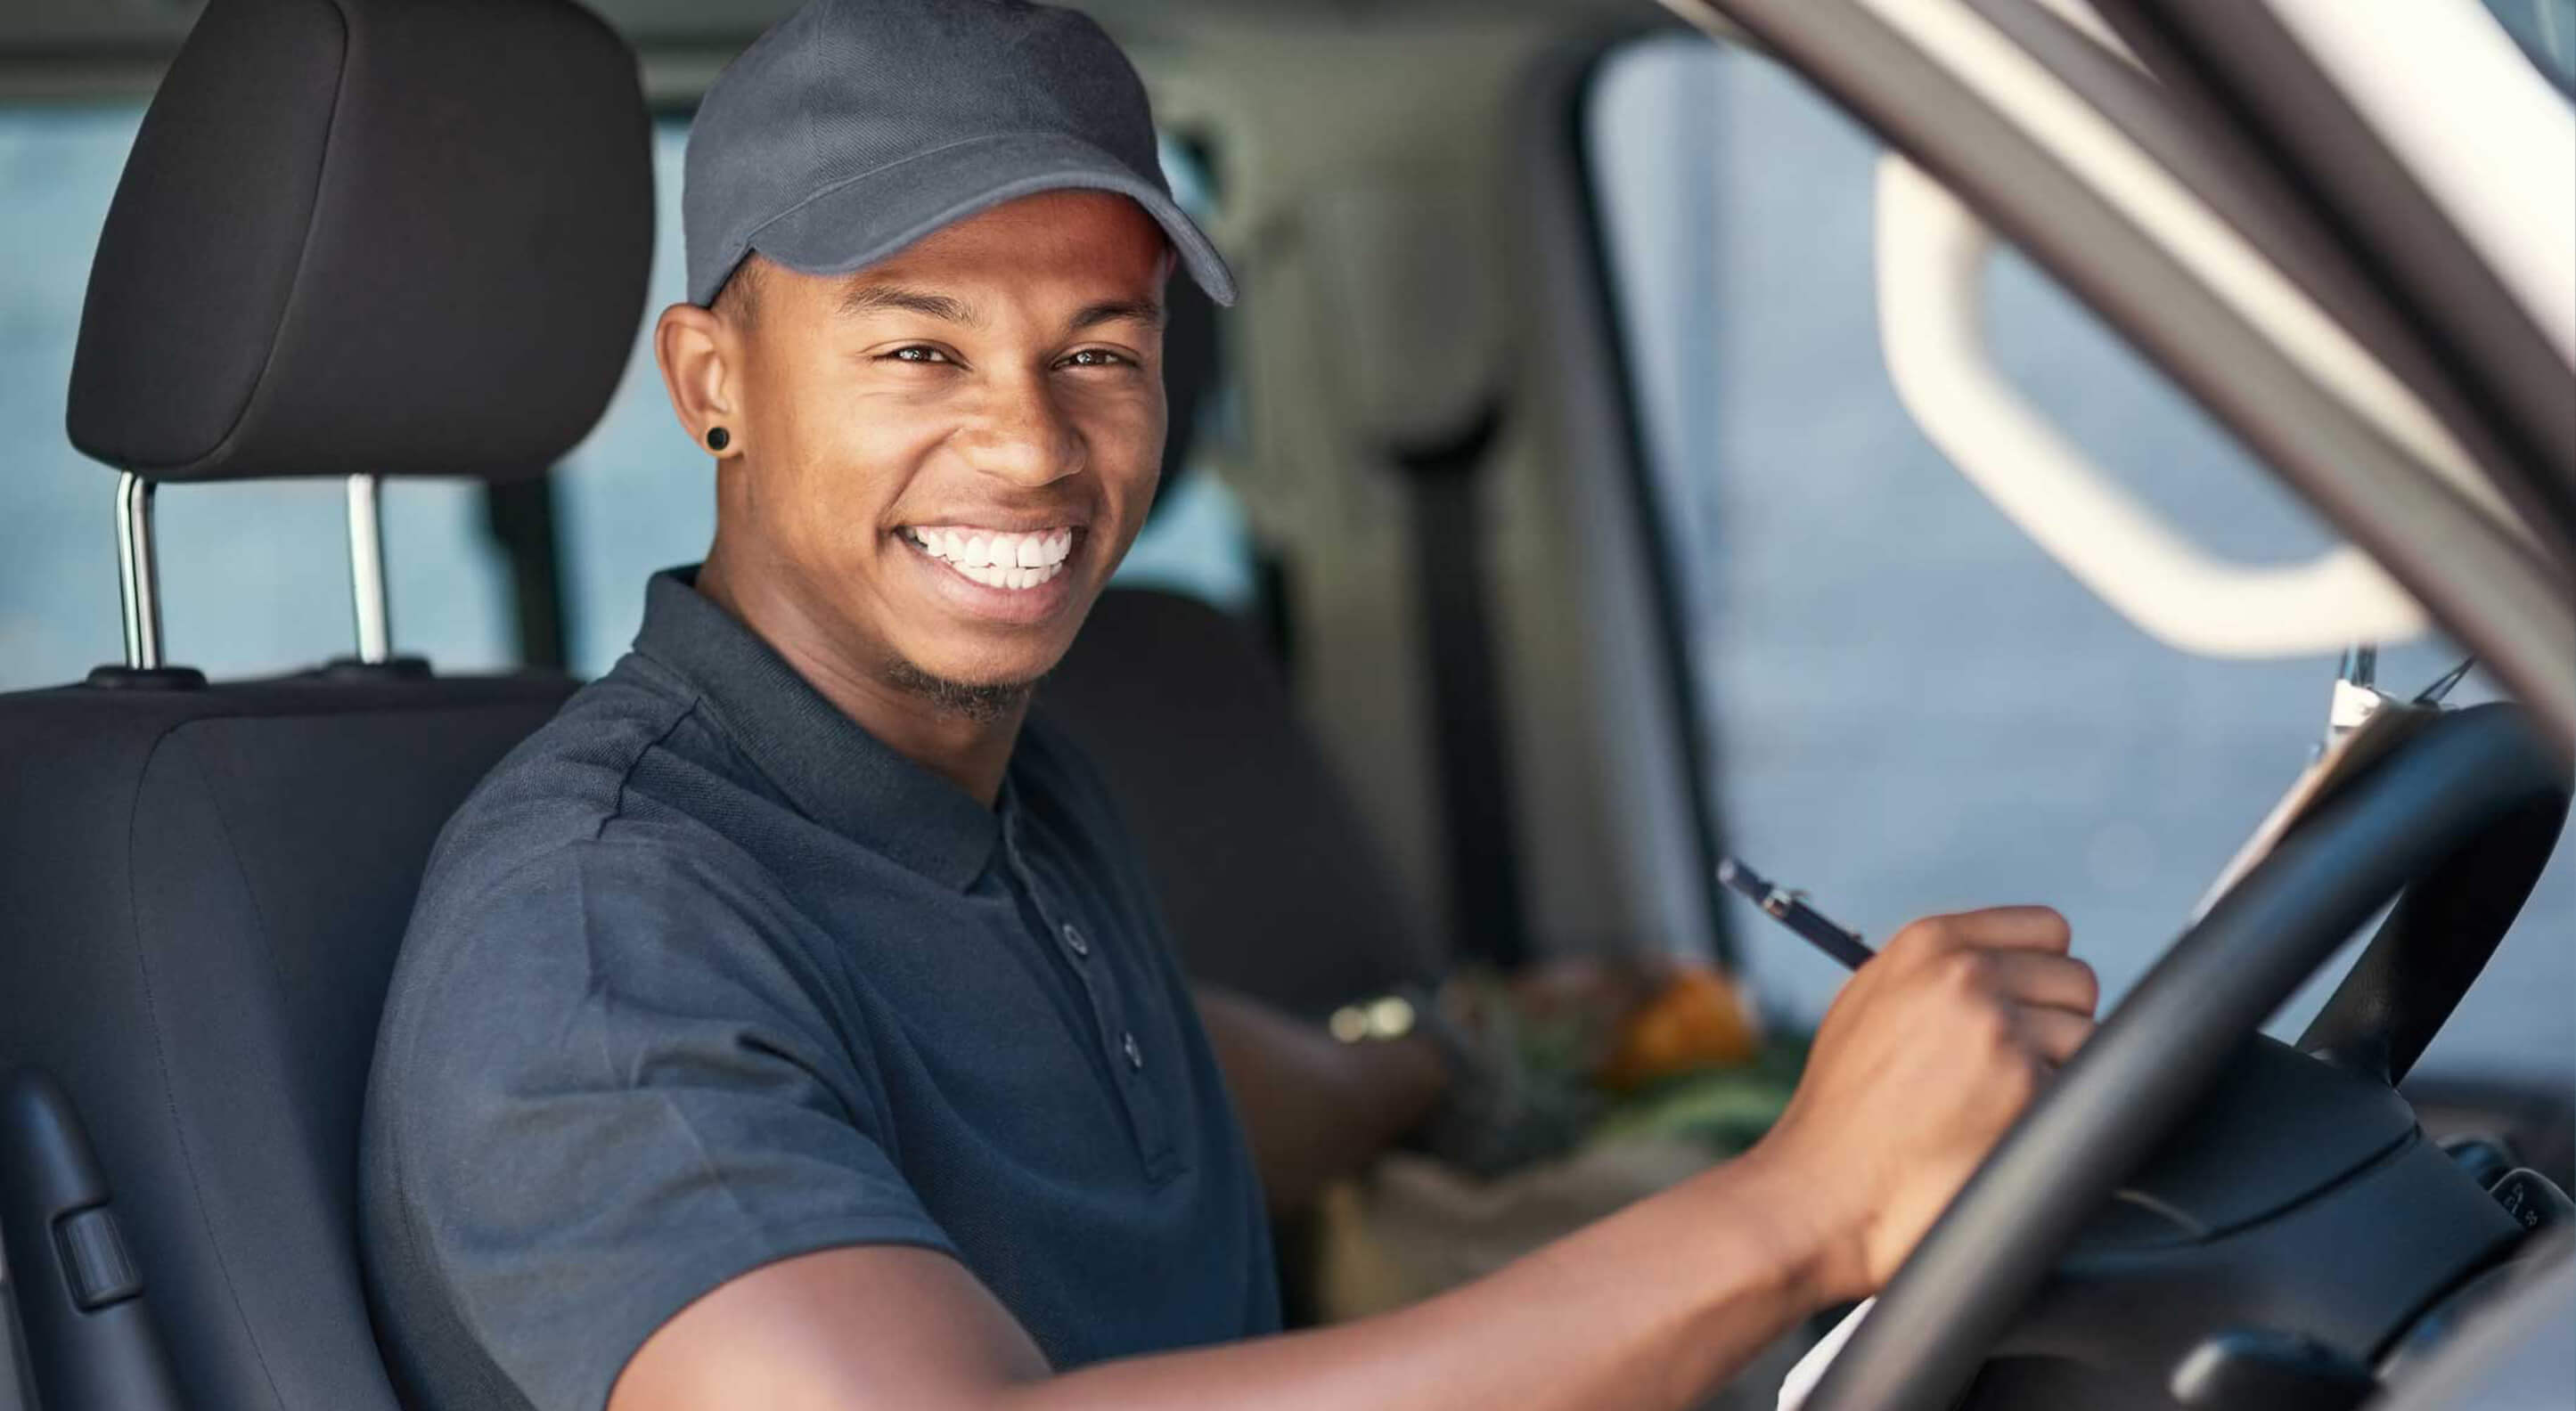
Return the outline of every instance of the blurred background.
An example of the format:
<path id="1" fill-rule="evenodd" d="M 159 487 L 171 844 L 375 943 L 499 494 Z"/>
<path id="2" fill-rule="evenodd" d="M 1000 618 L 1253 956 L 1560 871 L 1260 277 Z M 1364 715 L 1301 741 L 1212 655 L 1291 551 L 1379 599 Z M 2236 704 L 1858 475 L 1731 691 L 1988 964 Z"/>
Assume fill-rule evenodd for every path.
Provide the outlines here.
<path id="1" fill-rule="evenodd" d="M 2333 659 L 2227 663 L 2182 655 L 2144 637 L 2071 579 L 1950 470 L 1901 409 L 1882 365 L 1871 300 L 1871 139 L 1764 59 L 1668 29 L 1621 41 L 1588 71 L 1580 141 L 1601 228 L 1668 581 L 1679 597 L 1711 829 L 1729 848 L 1873 936 L 1924 912 L 2027 898 L 2061 907 L 2115 995 L 2167 943 L 2205 885 L 2302 765 L 2322 730 Z M 709 468 L 673 422 L 642 341 L 612 408 L 547 482 L 490 493 L 478 485 L 396 481 L 385 488 L 397 645 L 454 672 L 557 662 L 584 676 L 605 670 L 632 637 L 648 572 L 699 556 L 711 530 Z M 64 396 L 90 253 L 144 96 L 22 80 L 0 113 L 0 423 L 15 430 L 0 483 L 0 690 L 65 683 L 118 652 L 109 476 L 64 441 Z M 2169 385 L 2042 275 L 2005 254 L 1989 308 L 1997 356 L 2022 388 L 2142 495 L 2217 550 L 2251 563 L 2304 559 L 2334 540 Z M 345 649 L 348 630 L 340 486 L 292 482 L 161 491 L 167 635 L 176 656 L 221 677 L 291 670 Z M 2576 1075 L 2576 851 L 2564 847 L 2521 923 L 2424 1064 L 2427 1072 Z M 1252 603 L 1259 569 L 1253 514 L 1228 480 L 1278 417 L 1223 389 L 1204 427 L 1206 471 L 1183 482 L 1125 572 L 1239 610 Z M 1841 975 L 1791 937 L 1741 912 L 1728 921 L 1737 960 L 1766 1009 L 1793 1023 L 1820 1013 Z M 662 211 L 653 306 L 680 297 L 677 203 L 687 104 L 666 103 L 654 136 Z M 2491 8 L 2563 86 L 2576 48 L 2572 0 L 2493 0 Z M 2380 679 L 2409 692 L 2457 660 L 2445 642 L 2386 643 Z M 511 570 L 532 542 L 550 546 L 560 576 L 551 610 L 530 612 Z M 1202 210 L 1222 201 L 1193 147 L 1172 144 L 1166 166 Z M 1254 290 L 1228 337 L 1281 314 Z M 2273 1027 L 2293 1031 L 2334 977 L 2326 976 Z M 1709 938 L 1665 936 L 1658 944 L 1689 953 Z"/>

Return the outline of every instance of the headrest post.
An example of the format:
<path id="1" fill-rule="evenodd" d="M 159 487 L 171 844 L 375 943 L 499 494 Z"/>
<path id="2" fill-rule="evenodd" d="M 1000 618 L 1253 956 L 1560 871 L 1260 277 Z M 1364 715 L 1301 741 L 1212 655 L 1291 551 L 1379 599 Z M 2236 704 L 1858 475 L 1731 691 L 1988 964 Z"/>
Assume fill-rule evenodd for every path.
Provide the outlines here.
<path id="1" fill-rule="evenodd" d="M 385 663 L 391 657 L 388 591 L 384 560 L 379 476 L 361 474 L 347 477 L 347 498 L 350 556 L 358 661 L 371 665 Z"/>
<path id="2" fill-rule="evenodd" d="M 153 528 L 154 482 L 128 471 L 120 474 L 117 493 L 117 538 L 126 666 L 136 671 L 156 671 L 163 665 L 162 629 Z"/>

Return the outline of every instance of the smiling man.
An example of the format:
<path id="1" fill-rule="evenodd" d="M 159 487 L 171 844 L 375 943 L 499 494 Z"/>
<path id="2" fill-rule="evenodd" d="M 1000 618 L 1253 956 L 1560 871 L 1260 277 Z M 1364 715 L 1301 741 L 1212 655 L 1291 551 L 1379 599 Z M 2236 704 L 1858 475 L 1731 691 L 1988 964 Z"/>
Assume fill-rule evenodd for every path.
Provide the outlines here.
<path id="1" fill-rule="evenodd" d="M 691 302 L 663 313 L 654 344 L 679 421 L 716 459 L 717 534 L 704 566 L 655 576 L 634 650 L 493 772 L 442 835 L 395 972 L 370 1090 L 361 1167 L 366 1264 L 388 1354 L 411 1406 L 599 1411 L 1060 1408 L 1679 1408 L 1801 1316 L 1879 1285 L 2042 1080 L 2090 1031 L 2095 987 L 2054 912 L 2019 907 L 1916 922 L 1858 975 L 1827 1017 L 1791 1111 L 1755 1152 L 1438 1300 L 1363 1323 L 1282 1337 L 1259 1178 L 1132 847 L 1083 761 L 1026 715 L 1030 685 L 1060 657 L 1145 516 L 1163 439 L 1161 299 L 1175 270 L 1229 300 L 1226 268 L 1164 190 L 1141 86 L 1111 43 L 1072 12 L 989 0 L 819 0 L 755 44 L 710 90 L 691 137 L 685 198 Z"/>
<path id="2" fill-rule="evenodd" d="M 1141 525 L 1153 493 L 1162 442 L 1161 289 L 1172 259 L 1163 228 L 1129 195 L 1073 188 L 1020 197 L 959 220 L 850 275 L 801 273 L 756 250 L 734 267 L 710 309 L 679 305 L 663 316 L 656 345 L 676 409 L 720 458 L 718 536 L 694 586 L 754 630 L 877 739 L 989 800 L 1001 781 L 1028 686 L 1062 657 L 1090 604 Z"/>

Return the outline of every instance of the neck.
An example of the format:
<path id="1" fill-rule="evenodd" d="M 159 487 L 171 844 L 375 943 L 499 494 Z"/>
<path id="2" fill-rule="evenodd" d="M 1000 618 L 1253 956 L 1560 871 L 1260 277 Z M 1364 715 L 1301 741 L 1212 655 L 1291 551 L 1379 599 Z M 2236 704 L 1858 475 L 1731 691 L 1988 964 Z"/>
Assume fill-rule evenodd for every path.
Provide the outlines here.
<path id="1" fill-rule="evenodd" d="M 731 613 L 771 646 L 816 690 L 877 740 L 953 783 L 988 807 L 994 805 L 1027 709 L 1026 694 L 1000 715 L 988 718 L 969 715 L 943 705 L 921 691 L 895 682 L 865 648 L 846 642 L 824 615 L 812 611 L 776 580 L 733 571 L 719 543 L 696 575 L 696 590 Z"/>

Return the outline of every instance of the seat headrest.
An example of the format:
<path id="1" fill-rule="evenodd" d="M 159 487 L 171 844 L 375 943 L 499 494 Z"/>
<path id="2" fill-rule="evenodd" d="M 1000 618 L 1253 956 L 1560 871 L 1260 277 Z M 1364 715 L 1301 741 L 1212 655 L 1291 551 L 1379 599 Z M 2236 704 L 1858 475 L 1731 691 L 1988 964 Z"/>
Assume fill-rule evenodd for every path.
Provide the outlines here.
<path id="1" fill-rule="evenodd" d="M 1148 517 L 1173 501 L 1172 490 L 1192 466 L 1202 418 L 1211 397 L 1225 383 L 1224 346 L 1218 323 L 1218 307 L 1190 277 L 1173 277 L 1167 284 L 1163 348 L 1167 409 L 1167 428 L 1158 493 Z"/>
<path id="2" fill-rule="evenodd" d="M 68 434 L 86 455 L 161 481 L 355 474 L 509 476 L 542 472 L 594 424 L 619 379 L 642 314 L 654 223 L 649 128 L 631 49 L 570 0 L 212 0 L 176 57 L 142 123 L 99 238 L 69 387 Z"/>

